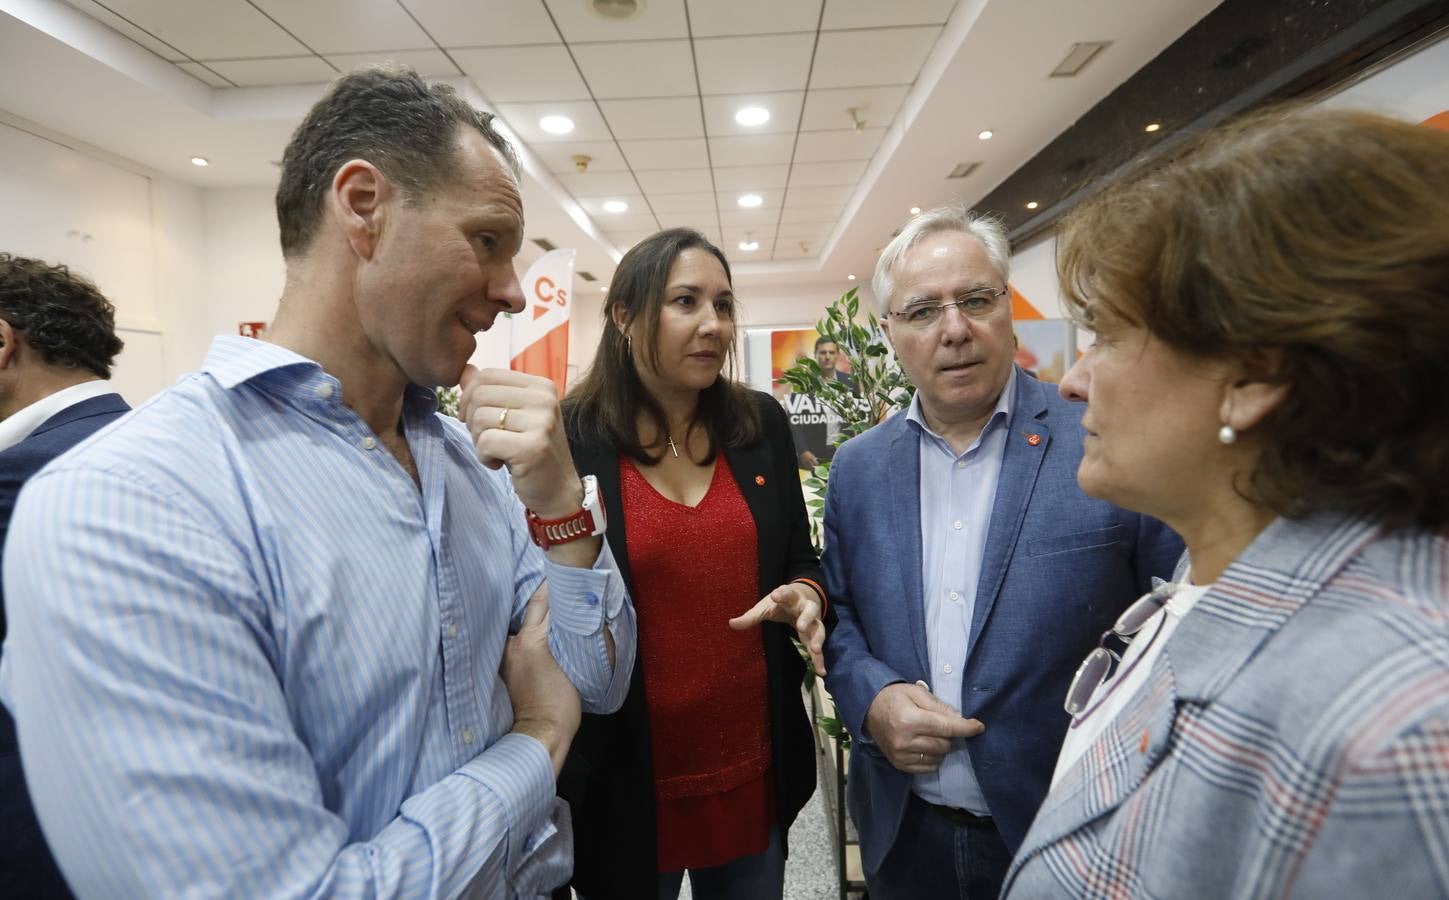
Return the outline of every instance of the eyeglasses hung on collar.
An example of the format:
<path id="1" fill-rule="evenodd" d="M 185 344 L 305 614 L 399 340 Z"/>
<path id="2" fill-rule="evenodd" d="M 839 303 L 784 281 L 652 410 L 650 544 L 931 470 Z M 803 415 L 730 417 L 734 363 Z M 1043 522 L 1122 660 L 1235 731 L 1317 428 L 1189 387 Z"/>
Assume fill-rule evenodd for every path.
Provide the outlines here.
<path id="1" fill-rule="evenodd" d="M 1010 291 L 1008 287 L 999 290 L 985 289 L 971 292 L 946 303 L 911 303 L 903 310 L 886 314 L 913 328 L 923 329 L 930 328 L 941 321 L 947 308 L 954 307 L 964 316 L 971 319 L 988 318 L 1000 305 L 1000 299 Z"/>
<path id="2" fill-rule="evenodd" d="M 1179 586 L 1174 582 L 1164 582 L 1155 586 L 1152 591 L 1140 598 L 1125 610 L 1111 629 L 1103 633 L 1099 641 L 1099 646 L 1090 653 L 1078 668 L 1067 694 L 1065 709 L 1074 719 L 1073 728 L 1105 701 L 1106 693 L 1089 709 L 1087 704 L 1094 699 L 1094 693 L 1105 683 L 1115 666 L 1121 662 L 1122 657 L 1106 645 L 1114 637 L 1125 645 L 1160 611 Z M 1123 670 L 1108 688 L 1107 695 L 1124 679 L 1127 673 Z M 1148 647 L 1161 630 L 1160 626 L 1153 630 Z"/>

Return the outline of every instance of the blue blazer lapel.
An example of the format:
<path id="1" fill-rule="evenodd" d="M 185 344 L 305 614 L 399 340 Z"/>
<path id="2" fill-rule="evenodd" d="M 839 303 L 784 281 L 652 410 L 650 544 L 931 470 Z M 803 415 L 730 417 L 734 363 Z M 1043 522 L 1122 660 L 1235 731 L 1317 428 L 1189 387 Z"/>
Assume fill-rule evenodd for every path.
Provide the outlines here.
<path id="1" fill-rule="evenodd" d="M 1011 418 L 984 548 L 967 650 L 967 660 L 971 658 L 980 635 L 998 597 L 1012 556 L 1039 471 L 1051 441 L 1050 429 L 1045 419 L 1048 410 L 1041 383 L 1018 372 L 1016 376 L 1017 397 Z M 1035 445 L 1030 444 L 1024 436 L 1036 433 L 1042 439 Z"/>
<path id="2" fill-rule="evenodd" d="M 78 420 L 98 415 L 117 414 L 128 412 L 130 408 L 118 394 L 105 394 L 72 405 L 46 420 L 33 430 L 30 436 L 35 437 L 62 426 Z"/>
<path id="3" fill-rule="evenodd" d="M 901 583 L 906 587 L 901 601 L 904 607 L 921 673 L 930 672 L 925 629 L 921 564 L 923 550 L 920 523 L 920 436 L 903 415 L 899 414 L 891 422 L 898 430 L 891 443 L 889 472 L 890 490 L 883 495 L 887 500 L 893 520 L 893 533 L 897 541 L 897 559 L 901 569 Z"/>

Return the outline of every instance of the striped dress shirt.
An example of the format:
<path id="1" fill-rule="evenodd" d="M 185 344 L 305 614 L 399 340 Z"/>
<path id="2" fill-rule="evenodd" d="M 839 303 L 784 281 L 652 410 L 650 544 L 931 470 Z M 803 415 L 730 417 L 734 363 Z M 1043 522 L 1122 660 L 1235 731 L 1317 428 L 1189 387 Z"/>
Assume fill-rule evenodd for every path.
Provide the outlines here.
<path id="1" fill-rule="evenodd" d="M 499 670 L 504 644 L 536 588 L 549 583 L 552 651 L 591 712 L 615 711 L 627 692 L 635 647 L 634 615 L 606 543 L 592 571 L 553 565 L 530 541 L 507 475 L 478 465 L 466 430 L 434 413 L 432 391 L 408 389 L 402 423 L 420 475 L 420 488 L 344 400 L 339 382 L 311 361 L 268 343 L 225 337 L 215 340 L 202 370 L 159 395 L 119 426 L 33 478 L 21 495 L 4 560 L 10 630 L 0 673 L 0 693 L 18 720 L 22 759 L 44 831 L 70 883 L 82 896 L 537 896 L 567 878 L 572 854 L 566 807 L 556 800 L 550 756 L 534 738 L 510 733 L 513 709 Z M 616 642 L 616 664 L 608 662 L 605 628 Z"/>

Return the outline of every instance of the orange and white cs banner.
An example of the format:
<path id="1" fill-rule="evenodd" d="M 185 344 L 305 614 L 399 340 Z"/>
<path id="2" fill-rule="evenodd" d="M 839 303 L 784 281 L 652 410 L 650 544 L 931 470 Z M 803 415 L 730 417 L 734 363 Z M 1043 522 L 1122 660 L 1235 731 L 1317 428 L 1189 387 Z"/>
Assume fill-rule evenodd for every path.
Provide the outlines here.
<path id="1" fill-rule="evenodd" d="M 546 253 L 529 268 L 522 281 L 526 304 L 524 312 L 511 316 L 510 353 L 510 369 L 548 377 L 554 381 L 560 398 L 564 395 L 566 387 L 568 350 L 568 326 L 572 301 L 572 285 L 576 253 L 575 249 L 556 249 Z"/>

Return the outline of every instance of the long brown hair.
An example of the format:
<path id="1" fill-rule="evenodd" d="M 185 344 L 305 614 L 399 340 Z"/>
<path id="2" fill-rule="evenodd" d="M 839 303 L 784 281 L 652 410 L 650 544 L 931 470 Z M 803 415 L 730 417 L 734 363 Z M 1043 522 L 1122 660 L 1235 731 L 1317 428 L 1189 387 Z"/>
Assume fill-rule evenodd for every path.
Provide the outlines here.
<path id="1" fill-rule="evenodd" d="M 630 248 L 617 267 L 606 296 L 603 332 L 591 367 L 570 391 L 562 406 L 572 431 L 588 439 L 603 441 L 647 466 L 659 462 L 664 453 L 651 454 L 640 439 L 639 414 L 654 425 L 658 434 L 668 433 L 665 411 L 640 380 L 627 339 L 614 322 L 619 311 L 626 326 L 633 325 L 640 340 L 638 352 L 649 367 L 658 369 L 657 323 L 664 304 L 669 275 L 676 259 L 686 250 L 697 249 L 710 253 L 722 264 L 727 280 L 732 281 L 729 265 L 722 251 L 696 230 L 675 227 L 657 233 Z M 699 403 L 685 435 L 703 427 L 710 442 L 705 462 L 711 461 L 720 447 L 749 446 L 762 438 L 761 419 L 748 389 L 734 380 L 735 341 L 725 348 L 726 367 L 712 385 L 700 392 Z"/>
<path id="2" fill-rule="evenodd" d="M 1067 308 L 1089 330 L 1094 311 L 1102 309 L 1142 328 L 1189 358 L 1240 360 L 1260 379 L 1287 385 L 1287 397 L 1252 431 L 1262 448 L 1244 495 L 1282 515 L 1299 516 L 1325 509 L 1366 515 L 1388 527 L 1414 526 L 1437 530 L 1449 525 L 1449 410 L 1441 393 L 1449 383 L 1449 134 L 1366 113 L 1306 109 L 1278 109 L 1252 116 L 1200 138 L 1174 161 L 1144 170 L 1078 207 L 1060 228 L 1057 263 Z"/>

